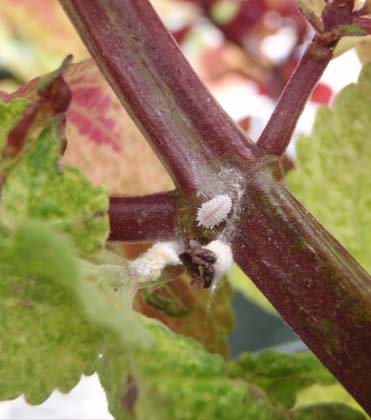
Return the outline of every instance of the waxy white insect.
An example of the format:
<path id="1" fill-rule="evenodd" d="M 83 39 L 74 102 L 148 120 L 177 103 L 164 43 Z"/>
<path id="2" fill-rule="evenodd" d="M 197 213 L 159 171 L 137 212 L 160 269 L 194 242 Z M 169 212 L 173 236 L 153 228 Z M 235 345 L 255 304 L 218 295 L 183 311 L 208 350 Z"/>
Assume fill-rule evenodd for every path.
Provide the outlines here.
<path id="1" fill-rule="evenodd" d="M 202 204 L 202 205 L 197 211 L 197 215 L 196 219 L 198 222 L 198 226 L 200 226 L 211 229 L 218 225 L 225 220 L 227 216 L 230 212 L 232 208 L 232 200 L 228 195 L 224 194 L 223 195 L 219 195 L 208 201 Z"/>

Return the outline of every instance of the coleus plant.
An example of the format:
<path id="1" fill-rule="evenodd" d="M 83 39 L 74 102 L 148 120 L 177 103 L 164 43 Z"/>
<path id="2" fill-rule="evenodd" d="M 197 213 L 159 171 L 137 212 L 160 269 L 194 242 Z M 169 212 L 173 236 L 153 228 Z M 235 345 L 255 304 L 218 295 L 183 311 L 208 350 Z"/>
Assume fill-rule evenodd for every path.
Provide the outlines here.
<path id="1" fill-rule="evenodd" d="M 174 191 L 136 197 L 111 197 L 101 188 L 93 187 L 79 170 L 60 163 L 66 148 L 65 124 L 68 140 L 75 124 L 75 139 L 89 131 L 89 122 L 81 111 L 81 104 L 96 96 L 98 84 L 103 82 L 91 61 L 72 65 L 69 57 L 58 71 L 31 82 L 12 94 L 2 94 L 0 144 L 1 157 L 0 257 L 2 301 L 1 307 L 0 398 L 9 400 L 23 393 L 32 404 L 41 403 L 55 388 L 68 392 L 82 375 L 97 371 L 115 418 L 187 419 L 199 418 L 254 419 L 365 418 L 362 413 L 340 403 L 295 407 L 297 392 L 313 384 L 334 384 L 334 378 L 312 355 L 288 356 L 266 353 L 260 356 L 244 355 L 232 362 L 207 352 L 198 342 L 173 333 L 161 323 L 133 311 L 133 306 L 145 314 L 159 318 L 175 332 L 197 338 L 210 352 L 227 354 L 223 340 L 231 320 L 224 298 L 212 305 L 206 332 L 194 323 L 207 316 L 208 299 L 205 290 L 191 292 L 184 276 L 166 284 L 183 270 L 181 263 L 165 267 L 159 278 L 153 272 L 142 282 L 132 264 L 104 249 L 106 240 L 128 242 L 176 242 L 176 255 L 190 248 L 202 251 L 209 243 L 220 239 L 233 250 L 233 257 L 309 347 L 369 414 L 371 410 L 371 353 L 371 285 L 369 275 L 285 188 L 280 160 L 306 102 L 330 60 L 341 36 L 369 34 L 369 1 L 357 9 L 352 1 L 327 1 L 320 16 L 303 4 L 300 9 L 317 32 L 280 97 L 276 109 L 256 145 L 252 143 L 226 114 L 200 82 L 147 0 L 60 0 L 107 80 L 168 170 L 176 187 Z M 301 143 L 298 168 L 288 179 L 290 187 L 316 210 L 317 197 L 334 196 L 334 207 L 318 215 L 347 245 L 354 256 L 367 267 L 367 235 L 360 226 L 367 224 L 368 192 L 365 173 L 356 171 L 354 178 L 348 174 L 367 157 L 369 129 L 368 110 L 371 86 L 371 68 L 366 66 L 357 85 L 349 87 L 340 94 L 333 111 L 320 111 L 311 141 Z M 233 208 L 219 224 L 197 224 L 197 211 L 204 203 L 218 196 L 229 196 Z M 111 117 L 98 114 L 93 134 L 97 142 L 110 138 L 114 149 L 120 132 Z M 202 284 L 205 275 L 222 255 L 211 252 L 211 264 L 196 258 L 186 266 L 195 283 Z M 345 214 L 336 211 L 341 202 L 353 216 L 355 227 L 351 234 L 341 230 Z M 313 181 L 321 169 L 333 184 L 319 185 Z M 343 166 L 344 187 L 339 188 L 335 163 Z M 99 97 L 101 114 L 107 103 L 107 95 Z M 229 297 L 228 286 L 224 283 L 222 295 Z"/>

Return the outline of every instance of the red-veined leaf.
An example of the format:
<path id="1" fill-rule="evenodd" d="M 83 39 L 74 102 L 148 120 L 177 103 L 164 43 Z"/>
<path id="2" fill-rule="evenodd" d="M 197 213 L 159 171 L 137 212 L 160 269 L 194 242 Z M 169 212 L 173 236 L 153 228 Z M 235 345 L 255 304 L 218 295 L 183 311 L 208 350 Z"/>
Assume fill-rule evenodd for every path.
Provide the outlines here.
<path id="1" fill-rule="evenodd" d="M 124 109 L 92 60 L 91 59 L 71 65 L 63 75 L 72 92 L 72 102 L 67 114 L 67 123 L 66 130 L 68 145 L 64 157 L 64 163 L 80 167 L 95 185 L 105 186 L 111 195 L 127 195 L 142 194 L 171 189 L 173 185 L 164 168 Z M 40 77 L 31 81 L 10 95 L 2 94 L 1 98 L 7 102 L 18 97 L 28 98 L 33 101 L 37 96 L 37 88 L 39 84 Z"/>

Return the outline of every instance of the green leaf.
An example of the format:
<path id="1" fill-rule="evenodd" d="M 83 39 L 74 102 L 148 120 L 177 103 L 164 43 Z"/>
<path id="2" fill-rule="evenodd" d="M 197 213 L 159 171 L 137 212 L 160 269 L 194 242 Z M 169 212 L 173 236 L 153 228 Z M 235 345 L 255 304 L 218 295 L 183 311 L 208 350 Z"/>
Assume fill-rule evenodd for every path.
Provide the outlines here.
<path id="1" fill-rule="evenodd" d="M 357 410 L 362 411 L 362 409 L 359 405 L 353 398 L 344 388 L 341 384 L 338 383 L 333 385 L 327 386 L 319 384 L 314 384 L 307 388 L 300 391 L 297 396 L 295 407 L 296 408 L 313 404 L 326 403 L 336 403 L 342 403 L 357 409 Z"/>
<path id="2" fill-rule="evenodd" d="M 225 364 L 221 356 L 208 354 L 200 344 L 188 338 L 175 335 L 164 326 L 155 321 L 142 318 L 142 322 L 151 335 L 153 343 L 151 348 L 134 352 L 126 351 L 113 340 L 107 344 L 105 355 L 98 370 L 99 376 L 108 398 L 110 410 L 116 420 L 132 418 L 140 420 L 149 419 L 153 420 L 172 419 L 191 420 L 196 419 L 241 420 L 278 420 L 286 418 L 280 411 L 275 410 L 261 390 L 239 379 L 227 378 Z"/>
<path id="3" fill-rule="evenodd" d="M 352 408 L 344 404 L 336 403 L 331 403 L 329 404 L 322 404 L 311 406 L 303 407 L 292 411 L 290 419 L 295 420 L 334 420 L 332 419 L 341 420 L 365 420 L 366 418 L 364 414 L 359 411 Z"/>
<path id="4" fill-rule="evenodd" d="M 75 282 L 77 278 L 77 271 L 74 259 L 74 247 L 70 240 L 65 236 L 53 231 L 48 225 L 39 221 L 31 220 L 25 224 L 17 228 L 15 232 L 9 237 L 0 238 L 0 261 L 3 272 L 6 268 L 9 273 L 26 277 L 32 275 L 42 279 L 58 281 L 62 284 L 67 280 Z"/>
<path id="5" fill-rule="evenodd" d="M 130 276 L 126 266 L 126 261 L 119 258 L 108 253 L 103 253 L 97 257 L 98 261 L 94 264 L 88 261 L 80 260 L 80 268 L 82 276 L 79 282 L 71 285 L 84 307 L 87 314 L 91 321 L 113 332 L 124 347 L 129 346 L 136 349 L 149 346 L 151 341 L 151 337 L 138 319 L 137 315 L 134 311 L 133 306 L 133 300 L 135 293 L 136 282 Z"/>
<path id="6" fill-rule="evenodd" d="M 251 354 L 243 354 L 235 361 L 230 363 L 228 369 L 229 375 L 233 378 L 241 378 L 262 388 L 274 404 L 281 404 L 288 408 L 294 406 L 296 398 L 296 394 L 301 390 L 318 383 L 327 385 L 336 383 L 335 379 L 311 353 L 293 355 L 283 354 L 272 352 L 265 352 L 258 356 Z"/>
<path id="7" fill-rule="evenodd" d="M 60 120 L 56 117 L 44 130 L 37 141 L 28 148 L 19 159 L 17 166 L 10 173 L 3 188 L 0 212 L 0 224 L 5 229 L 12 230 L 31 218 L 45 221 L 73 237 L 76 244 L 83 252 L 92 253 L 103 247 L 108 233 L 108 197 L 102 188 L 93 188 L 89 182 L 79 170 L 71 167 L 63 168 L 60 162 L 61 134 L 59 124 Z"/>
<path id="8" fill-rule="evenodd" d="M 239 379 L 232 379 L 227 376 L 226 365 L 221 356 L 209 354 L 202 345 L 191 339 L 176 335 L 159 322 L 145 317 L 133 311 L 132 306 L 135 283 L 131 278 L 123 260 L 120 257 L 107 253 L 97 257 L 100 263 L 81 262 L 83 276 L 74 289 L 84 305 L 91 320 L 108 330 L 102 358 L 99 363 L 98 372 L 109 401 L 110 409 L 116 419 L 126 419 L 133 416 L 137 419 L 192 419 L 197 418 L 214 419 L 281 420 L 281 413 L 273 408 L 263 392 Z"/>
<path id="9" fill-rule="evenodd" d="M 101 264 L 81 262 L 83 276 L 80 282 L 75 283 L 75 291 L 84 305 L 91 320 L 109 331 L 98 370 L 101 382 L 106 392 L 112 414 L 118 419 L 126 419 L 134 415 L 136 419 L 192 419 L 196 418 L 215 419 L 228 419 L 281 420 L 281 414 L 274 410 L 262 391 L 240 380 L 231 379 L 227 375 L 225 362 L 221 356 L 209 354 L 202 345 L 189 338 L 176 335 L 159 322 L 144 317 L 133 311 L 132 306 L 134 282 L 120 257 L 106 254 L 99 257 Z"/>
<path id="10" fill-rule="evenodd" d="M 73 290 L 74 285 L 80 284 L 82 263 L 76 256 L 82 252 L 91 254 L 102 247 L 108 232 L 108 197 L 104 190 L 93 188 L 81 172 L 74 168 L 63 168 L 60 161 L 60 150 L 63 143 L 63 117 L 53 117 L 49 113 L 48 123 L 39 136 L 34 130 L 31 138 L 28 134 L 21 153 L 8 169 L 1 193 L 0 212 L 0 400 L 12 399 L 22 394 L 32 404 L 42 403 L 56 388 L 68 393 L 79 381 L 81 374 L 93 374 L 101 349 L 103 332 L 88 320 Z M 6 124 L 2 126 L 1 137 L 3 146 L 10 130 L 19 122 L 29 100 L 15 100 L 0 107 L 0 112 Z"/>
<path id="11" fill-rule="evenodd" d="M 341 91 L 337 98 L 333 109 L 324 108 L 319 110 L 311 137 L 301 138 L 297 148 L 297 169 L 288 173 L 287 182 L 289 188 L 305 206 L 348 250 L 367 270 L 371 271 L 371 190 L 369 173 L 371 154 L 371 121 L 369 112 L 371 107 L 371 65 L 366 65 L 363 70 L 357 84 L 350 85 Z"/>
<path id="12" fill-rule="evenodd" d="M 25 225 L 17 227 L 12 235 L 0 239 L 0 400 L 7 400 L 15 398 L 23 393 L 27 401 L 33 404 L 41 403 L 57 388 L 64 392 L 68 392 L 79 382 L 81 374 L 92 374 L 95 369 L 95 364 L 101 349 L 101 333 L 87 320 L 71 292 L 63 284 L 76 282 L 78 278 L 78 269 L 74 255 L 74 246 L 66 236 L 55 231 L 46 224 L 39 221 L 28 221 Z"/>
<path id="13" fill-rule="evenodd" d="M 25 110 L 30 103 L 27 99 L 16 99 L 8 104 L 0 103 L 0 119 L 1 123 L 0 128 L 0 155 L 2 151 L 5 144 L 10 131 L 20 120 Z"/>
<path id="14" fill-rule="evenodd" d="M 356 25 L 349 24 L 349 25 L 343 24 L 345 25 L 340 25 L 335 28 L 334 33 L 339 36 L 363 36 L 367 35 L 367 31 Z"/>

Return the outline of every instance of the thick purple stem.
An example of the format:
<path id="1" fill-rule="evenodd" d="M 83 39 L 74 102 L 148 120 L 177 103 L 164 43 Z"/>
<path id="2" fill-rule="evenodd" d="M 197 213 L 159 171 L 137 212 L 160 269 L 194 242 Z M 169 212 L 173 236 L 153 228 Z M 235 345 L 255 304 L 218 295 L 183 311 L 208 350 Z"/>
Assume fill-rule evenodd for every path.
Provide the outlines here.
<path id="1" fill-rule="evenodd" d="M 268 153 L 279 156 L 283 154 L 289 144 L 299 118 L 312 92 L 322 75 L 332 57 L 333 50 L 339 38 L 322 36 L 316 36 L 307 48 L 304 54 L 279 99 L 276 107 L 269 121 L 261 135 L 258 141 L 258 145 Z"/>
<path id="2" fill-rule="evenodd" d="M 324 24 L 324 31 L 329 32 L 335 28 L 340 25 L 347 24 L 351 23 L 355 1 L 356 0 L 331 0 L 327 2 L 327 3 L 322 13 L 322 20 Z"/>
<path id="3" fill-rule="evenodd" d="M 176 217 L 176 192 L 168 192 L 138 197 L 111 197 L 109 213 L 111 230 L 109 240 L 113 241 L 136 242 L 145 242 L 172 239 L 174 236 Z"/>
<path id="4" fill-rule="evenodd" d="M 371 411 L 371 278 L 348 253 L 303 207 L 276 178 L 279 173 L 276 163 L 267 161 L 266 164 L 246 174 L 245 211 L 241 218 L 240 226 L 232 240 L 233 251 L 236 261 L 263 292 L 284 318 L 301 337 L 308 346 L 347 389 L 369 414 Z"/>
<path id="5" fill-rule="evenodd" d="M 164 27 L 149 2 L 144 0 L 59 0 L 120 99 L 163 161 L 174 181 L 184 191 L 200 191 L 206 174 L 212 175 L 213 171 L 208 163 L 232 151 L 242 157 L 246 163 L 255 161 L 261 154 L 258 148 L 248 140 L 242 130 L 225 113 L 199 79 L 182 54 L 174 40 Z"/>
<path id="6" fill-rule="evenodd" d="M 354 17 L 353 20 L 353 24 L 359 27 L 369 34 L 371 34 L 371 18 L 361 17 Z"/>

